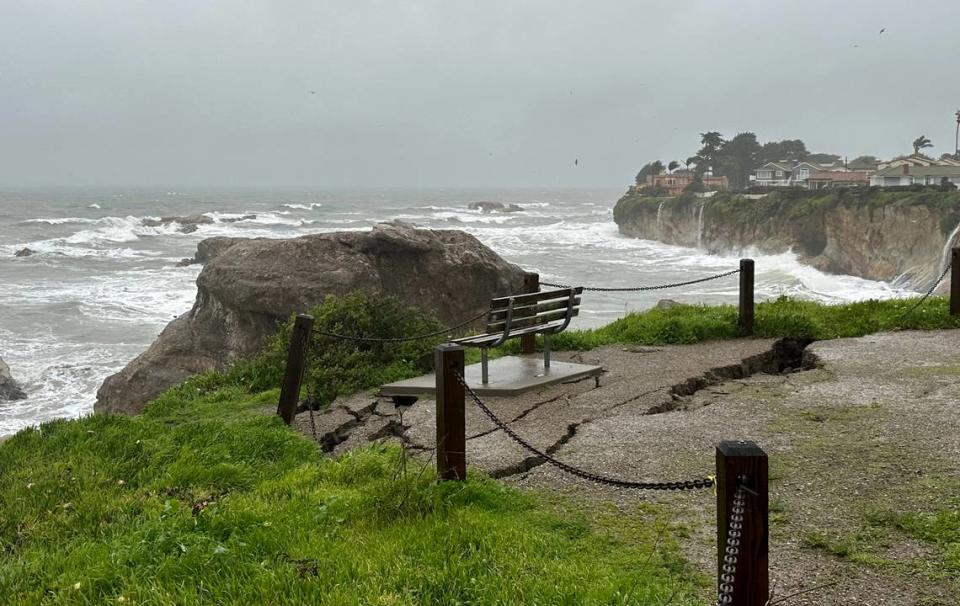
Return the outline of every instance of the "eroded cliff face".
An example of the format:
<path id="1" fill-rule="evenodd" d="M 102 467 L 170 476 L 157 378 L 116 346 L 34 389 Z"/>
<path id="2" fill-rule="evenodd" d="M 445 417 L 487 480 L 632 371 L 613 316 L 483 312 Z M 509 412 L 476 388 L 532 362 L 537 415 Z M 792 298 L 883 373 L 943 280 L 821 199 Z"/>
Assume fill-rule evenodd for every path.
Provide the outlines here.
<path id="1" fill-rule="evenodd" d="M 677 245 L 698 247 L 715 254 L 753 250 L 773 254 L 794 251 L 802 261 L 826 272 L 851 275 L 924 289 L 932 285 L 946 266 L 949 249 L 956 241 L 960 216 L 960 193 L 932 191 L 918 192 L 867 191 L 854 193 L 840 191 L 827 193 L 801 192 L 774 193 L 758 198 L 720 193 L 711 198 L 699 198 L 689 195 L 672 198 L 645 198 L 629 193 L 618 201 L 614 214 L 620 232 L 626 235 Z"/>

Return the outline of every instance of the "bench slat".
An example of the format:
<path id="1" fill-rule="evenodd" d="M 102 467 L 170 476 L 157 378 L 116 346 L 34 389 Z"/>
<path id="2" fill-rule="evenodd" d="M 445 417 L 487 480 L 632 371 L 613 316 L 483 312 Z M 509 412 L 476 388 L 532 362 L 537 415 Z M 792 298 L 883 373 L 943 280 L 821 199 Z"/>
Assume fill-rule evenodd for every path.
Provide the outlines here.
<path id="1" fill-rule="evenodd" d="M 515 305 L 513 309 L 513 317 L 516 319 L 523 317 L 529 317 L 534 314 L 552 310 L 565 309 L 570 305 L 568 296 L 561 300 L 551 301 L 521 306 Z M 488 322 L 497 321 L 502 321 L 506 316 L 506 308 L 491 311 L 488 317 Z M 575 297 L 573 304 L 575 308 L 579 306 L 581 302 L 580 297 Z"/>
<path id="2" fill-rule="evenodd" d="M 569 297 L 569 289 L 558 289 L 560 290 L 543 291 L 535 293 L 496 298 L 491 301 L 491 309 L 496 310 L 507 307 L 511 299 L 513 299 L 515 307 L 519 305 L 525 305 L 537 302 Z M 578 295 L 582 294 L 583 287 L 577 287 L 572 290 Z"/>
<path id="3" fill-rule="evenodd" d="M 503 333 L 490 334 L 478 335 L 456 339 L 453 342 L 465 345 L 480 346 L 498 341 Z M 511 333 L 511 338 L 515 336 L 522 336 L 528 334 L 537 334 L 547 332 L 552 332 L 552 330 L 563 326 L 564 321 L 556 321 L 549 324 L 523 328 L 521 328 Z"/>
<path id="4" fill-rule="evenodd" d="M 513 317 L 510 324 L 510 335 L 512 336 L 517 332 L 513 329 L 532 327 L 549 324 L 556 321 L 563 321 L 566 317 L 568 312 L 566 308 L 549 311 L 532 316 L 523 317 L 521 318 Z M 505 319 L 493 322 L 488 322 L 487 327 L 487 333 L 502 333 L 505 327 L 506 323 Z M 579 310 L 575 308 L 570 311 L 570 317 L 575 317 L 579 315 Z"/>

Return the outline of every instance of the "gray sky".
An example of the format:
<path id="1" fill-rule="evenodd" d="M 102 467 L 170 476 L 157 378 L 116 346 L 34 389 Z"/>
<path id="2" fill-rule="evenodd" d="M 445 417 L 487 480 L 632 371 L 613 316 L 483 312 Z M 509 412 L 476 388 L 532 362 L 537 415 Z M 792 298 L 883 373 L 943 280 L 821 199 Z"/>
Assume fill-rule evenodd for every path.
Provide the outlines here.
<path id="1" fill-rule="evenodd" d="M 910 142 L 921 133 L 933 139 L 935 154 L 954 150 L 954 113 L 960 105 L 960 4 L 957 0 L 903 1 L 727 1 L 405 0 L 401 1 L 247 0 L 0 0 L 0 185 L 265 185 L 351 186 L 366 185 L 625 185 L 646 160 L 684 159 L 696 150 L 702 130 L 755 131 L 760 139 L 802 138 L 811 151 L 888 156 L 911 152 Z"/>

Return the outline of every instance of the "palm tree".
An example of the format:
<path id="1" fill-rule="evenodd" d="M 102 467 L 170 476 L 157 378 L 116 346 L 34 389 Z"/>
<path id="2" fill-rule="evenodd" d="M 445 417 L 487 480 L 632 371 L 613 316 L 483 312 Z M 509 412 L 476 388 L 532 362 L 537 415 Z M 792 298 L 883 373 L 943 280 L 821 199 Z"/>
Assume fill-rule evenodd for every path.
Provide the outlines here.
<path id="1" fill-rule="evenodd" d="M 678 168 L 679 168 L 680 164 L 680 163 L 674 160 L 675 161 L 670 161 L 667 167 L 669 172 L 671 173 Z"/>
<path id="2" fill-rule="evenodd" d="M 914 140 L 912 144 L 914 149 L 914 154 L 917 155 L 919 154 L 921 149 L 929 148 L 932 147 L 932 143 L 925 135 L 921 135 L 921 136 Z"/>

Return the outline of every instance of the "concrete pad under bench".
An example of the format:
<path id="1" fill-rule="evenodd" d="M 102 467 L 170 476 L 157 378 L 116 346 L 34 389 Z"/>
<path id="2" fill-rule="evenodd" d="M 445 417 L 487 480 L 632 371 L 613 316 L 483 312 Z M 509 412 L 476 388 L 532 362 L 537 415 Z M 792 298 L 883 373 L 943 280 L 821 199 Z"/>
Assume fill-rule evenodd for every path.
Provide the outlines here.
<path id="1" fill-rule="evenodd" d="M 550 368 L 545 370 L 543 359 L 539 357 L 506 356 L 489 361 L 489 382 L 483 386 L 481 375 L 481 363 L 473 364 L 465 367 L 465 379 L 478 395 L 506 397 L 517 395 L 554 384 L 579 380 L 590 377 L 599 377 L 603 371 L 602 367 L 575 363 L 552 361 Z M 380 390 L 383 397 L 404 396 L 418 396 L 435 395 L 436 376 L 432 373 L 418 377 L 385 385 Z"/>

